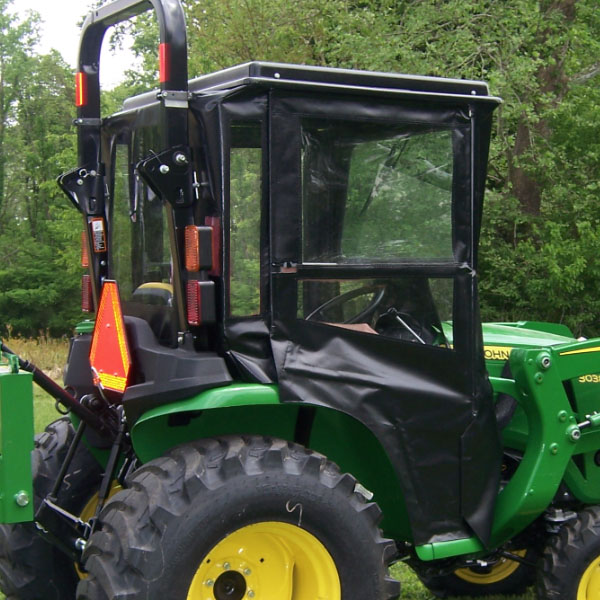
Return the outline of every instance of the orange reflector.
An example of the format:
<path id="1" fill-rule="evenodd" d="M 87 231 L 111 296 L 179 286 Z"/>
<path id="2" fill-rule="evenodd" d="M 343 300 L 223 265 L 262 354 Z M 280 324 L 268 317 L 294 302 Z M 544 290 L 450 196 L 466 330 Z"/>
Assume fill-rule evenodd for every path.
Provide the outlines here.
<path id="1" fill-rule="evenodd" d="M 200 237 L 198 228 L 194 225 L 187 225 L 185 228 L 185 267 L 187 271 L 196 272 L 200 270 Z"/>
<path id="2" fill-rule="evenodd" d="M 75 78 L 75 89 L 76 93 L 75 98 L 75 103 L 76 107 L 82 107 L 87 105 L 88 98 L 87 81 L 87 75 L 82 72 L 77 72 Z"/>
<path id="3" fill-rule="evenodd" d="M 161 43 L 159 46 L 159 79 L 160 83 L 164 83 L 170 81 L 171 62 L 171 58 L 170 45 L 166 43 Z"/>
<path id="4" fill-rule="evenodd" d="M 123 393 L 126 389 L 131 368 L 131 359 L 126 337 L 121 305 L 116 281 L 105 281 L 102 290 L 91 346 L 89 358 L 94 377 L 94 383 L 100 387 L 114 392 Z"/>
<path id="5" fill-rule="evenodd" d="M 87 245 L 87 239 L 85 231 L 82 231 L 81 236 L 81 267 L 86 268 L 90 267 L 89 266 L 88 252 Z"/>
<path id="6" fill-rule="evenodd" d="M 92 284 L 91 277 L 87 274 L 82 275 L 81 288 L 81 305 L 82 311 L 89 313 L 94 311 L 93 303 Z"/>

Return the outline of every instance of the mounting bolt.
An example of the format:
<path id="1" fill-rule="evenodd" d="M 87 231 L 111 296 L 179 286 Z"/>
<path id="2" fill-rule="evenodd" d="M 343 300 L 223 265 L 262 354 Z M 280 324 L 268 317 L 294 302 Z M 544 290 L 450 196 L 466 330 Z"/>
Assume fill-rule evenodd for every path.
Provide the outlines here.
<path id="1" fill-rule="evenodd" d="M 537 362 L 540 368 L 544 370 L 548 370 L 550 368 L 551 364 L 551 358 L 549 354 L 545 352 L 544 353 L 540 353 L 537 358 Z"/>
<path id="2" fill-rule="evenodd" d="M 567 436 L 571 441 L 576 442 L 581 438 L 581 431 L 578 426 L 574 425 L 572 425 L 567 428 Z"/>
<path id="3" fill-rule="evenodd" d="M 254 598 L 255 594 L 255 592 L 254 591 L 250 589 L 249 591 L 248 589 L 247 596 L 250 598 Z"/>
<path id="4" fill-rule="evenodd" d="M 181 152 L 177 152 L 174 156 L 174 160 L 176 164 L 181 165 L 186 165 L 188 164 L 188 160 L 187 156 L 183 153 Z"/>
<path id="5" fill-rule="evenodd" d="M 79 186 L 83 186 L 84 183 L 83 179 L 80 178 L 76 180 L 77 185 Z"/>
<path id="6" fill-rule="evenodd" d="M 550 445 L 550 453 L 553 455 L 557 455 L 559 450 L 559 447 L 557 443 L 554 443 Z"/>
<path id="7" fill-rule="evenodd" d="M 212 587 L 214 585 L 214 581 L 211 579 L 209 579 L 204 582 L 205 586 L 210 587 Z"/>
<path id="8" fill-rule="evenodd" d="M 170 171 L 170 170 L 169 166 L 165 164 L 161 164 L 159 168 L 159 172 L 164 175 L 168 174 Z"/>
<path id="9" fill-rule="evenodd" d="M 252 572 L 251 569 L 247 568 L 246 567 L 243 571 L 244 575 L 248 576 L 251 575 Z"/>
<path id="10" fill-rule="evenodd" d="M 537 384 L 542 384 L 544 379 L 544 375 L 540 372 L 538 372 L 534 375 L 534 379 Z"/>
<path id="11" fill-rule="evenodd" d="M 223 565 L 223 569 L 227 571 L 228 569 L 229 571 L 231 567 L 229 562 L 225 562 Z"/>
<path id="12" fill-rule="evenodd" d="M 87 541 L 86 540 L 82 538 L 78 538 L 75 542 L 75 548 L 79 551 L 83 553 L 87 545 Z"/>
<path id="13" fill-rule="evenodd" d="M 568 416 L 566 411 L 563 410 L 558 413 L 558 418 L 559 422 L 566 422 Z"/>
<path id="14" fill-rule="evenodd" d="M 25 507 L 30 504 L 30 499 L 28 494 L 26 491 L 22 490 L 15 494 L 14 499 L 16 503 L 19 507 Z"/>

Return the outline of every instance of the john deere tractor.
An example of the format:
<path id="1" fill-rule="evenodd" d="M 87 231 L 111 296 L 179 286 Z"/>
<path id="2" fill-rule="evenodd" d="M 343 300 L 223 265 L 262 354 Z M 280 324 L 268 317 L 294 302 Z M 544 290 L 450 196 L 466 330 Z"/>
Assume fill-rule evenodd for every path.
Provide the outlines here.
<path id="1" fill-rule="evenodd" d="M 91 318 L 77 325 L 64 375 L 64 389 L 3 345 L 6 364 L 0 377 L 0 580 L 6 597 L 16 600 L 391 600 L 401 589 L 387 569 L 394 561 L 405 560 L 437 597 L 520 593 L 537 579 L 538 600 L 598 600 L 600 588 L 600 340 L 576 340 L 564 326 L 531 322 L 480 324 L 477 255 L 492 114 L 499 101 L 483 82 L 254 62 L 188 80 L 184 14 L 178 0 L 120 0 L 94 11 L 83 24 L 76 92 L 79 165 L 58 180 L 83 222 L 82 305 Z M 160 89 L 127 99 L 119 113 L 100 118 L 99 56 L 105 30 L 153 7 L 160 26 Z M 53 395 L 64 415 L 33 440 L 31 379 Z"/>

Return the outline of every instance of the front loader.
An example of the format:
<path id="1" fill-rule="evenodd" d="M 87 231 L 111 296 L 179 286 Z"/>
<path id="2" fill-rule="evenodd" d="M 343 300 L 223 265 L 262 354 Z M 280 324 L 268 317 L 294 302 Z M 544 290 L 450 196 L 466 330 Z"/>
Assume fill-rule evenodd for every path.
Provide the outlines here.
<path id="1" fill-rule="evenodd" d="M 62 388 L 2 345 L 7 364 L 0 375 L 0 584 L 7 597 L 22 600 L 243 600 L 387 600 L 399 597 L 400 585 L 388 572 L 394 561 L 405 560 L 435 596 L 517 594 L 535 582 L 537 599 L 594 600 L 600 595 L 600 340 L 576 340 L 564 326 L 531 322 L 480 324 L 477 255 L 492 115 L 499 102 L 482 82 L 259 62 L 253 62 L 188 80 L 184 12 L 178 0 L 120 0 L 94 11 L 83 24 L 76 89 L 79 166 L 59 177 L 59 183 L 83 221 L 82 307 L 90 318 L 75 327 Z M 107 28 L 152 8 L 160 27 L 160 89 L 127 99 L 118 114 L 100 118 L 99 53 Z M 65 414 L 32 441 L 32 378 L 57 399 Z"/>

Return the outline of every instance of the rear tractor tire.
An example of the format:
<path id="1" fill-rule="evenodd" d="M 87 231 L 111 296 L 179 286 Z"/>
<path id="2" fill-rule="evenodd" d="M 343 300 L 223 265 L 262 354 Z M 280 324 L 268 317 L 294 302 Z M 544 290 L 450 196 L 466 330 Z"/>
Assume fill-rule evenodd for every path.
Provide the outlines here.
<path id="1" fill-rule="evenodd" d="M 79 583 L 78 600 L 165 600 L 316 600 L 390 600 L 399 596 L 399 583 L 389 577 L 387 565 L 397 552 L 393 541 L 383 539 L 377 526 L 380 515 L 378 507 L 355 492 L 356 480 L 322 456 L 295 444 L 258 436 L 229 437 L 196 441 L 173 449 L 167 455 L 144 465 L 128 479 L 128 488 L 107 503 L 100 516 L 100 530 L 93 534 L 84 556 L 89 577 Z"/>
<path id="2" fill-rule="evenodd" d="M 582 510 L 576 519 L 566 522 L 557 534 L 552 537 L 545 551 L 538 570 L 537 593 L 538 600 L 600 600 L 600 506 L 593 506 Z"/>
<path id="3" fill-rule="evenodd" d="M 0 588 L 9 600 L 70 600 L 75 598 L 75 592 L 79 577 L 75 566 L 68 556 L 39 536 L 33 523 L 0 525 Z M 62 418 L 47 426 L 45 432 L 36 436 L 32 456 L 34 503 L 36 509 L 44 497 L 51 491 L 74 434 L 69 418 Z M 80 514 L 94 493 L 98 490 L 103 470 L 85 447 L 81 444 L 68 470 L 58 498 L 58 504 L 73 514 Z"/>

